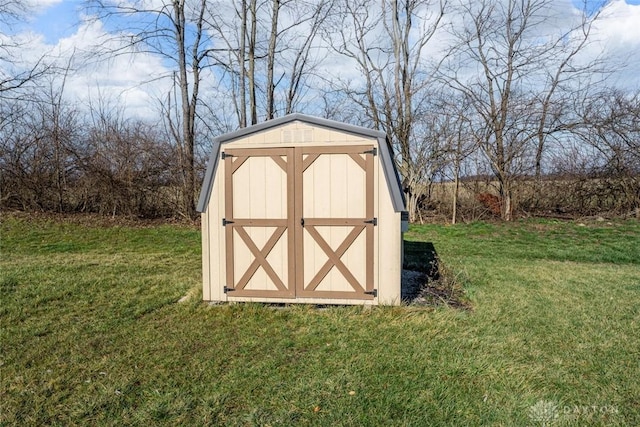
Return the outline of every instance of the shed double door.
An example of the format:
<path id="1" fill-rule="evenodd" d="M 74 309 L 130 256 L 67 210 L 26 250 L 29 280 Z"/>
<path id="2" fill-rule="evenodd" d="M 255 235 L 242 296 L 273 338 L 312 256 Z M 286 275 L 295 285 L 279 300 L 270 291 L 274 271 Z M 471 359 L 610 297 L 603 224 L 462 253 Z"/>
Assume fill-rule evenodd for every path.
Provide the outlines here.
<path id="1" fill-rule="evenodd" d="M 337 146 L 243 149 L 225 149 L 222 155 L 225 167 L 225 202 L 226 282 L 225 291 L 229 297 L 291 298 L 373 299 L 375 294 L 373 278 L 374 232 L 377 220 L 374 216 L 374 145 Z"/>

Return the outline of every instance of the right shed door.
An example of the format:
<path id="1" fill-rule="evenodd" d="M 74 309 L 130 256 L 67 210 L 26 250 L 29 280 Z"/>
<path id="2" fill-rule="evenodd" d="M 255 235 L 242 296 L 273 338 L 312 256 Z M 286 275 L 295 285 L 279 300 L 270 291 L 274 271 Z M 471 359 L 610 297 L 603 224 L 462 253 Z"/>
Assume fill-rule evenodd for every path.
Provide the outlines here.
<path id="1" fill-rule="evenodd" d="M 375 296 L 373 271 L 374 255 L 374 232 L 377 220 L 374 215 L 374 158 L 377 150 L 371 145 L 333 146 L 297 147 L 295 155 L 295 188 L 294 192 L 296 223 L 296 298 L 371 299 Z"/>

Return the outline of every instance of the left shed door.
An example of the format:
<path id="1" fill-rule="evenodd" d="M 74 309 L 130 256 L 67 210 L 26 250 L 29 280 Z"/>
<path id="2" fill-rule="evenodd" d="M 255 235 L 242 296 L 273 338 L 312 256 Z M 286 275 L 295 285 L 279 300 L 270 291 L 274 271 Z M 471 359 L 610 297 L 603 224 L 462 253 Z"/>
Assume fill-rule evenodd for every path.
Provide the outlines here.
<path id="1" fill-rule="evenodd" d="M 294 248 L 294 148 L 266 148 L 264 149 L 225 149 L 222 155 L 225 173 L 225 217 L 223 221 L 225 228 L 226 252 L 226 285 L 225 290 L 229 296 L 258 297 L 293 297 L 295 293 L 295 252 L 289 249 Z"/>

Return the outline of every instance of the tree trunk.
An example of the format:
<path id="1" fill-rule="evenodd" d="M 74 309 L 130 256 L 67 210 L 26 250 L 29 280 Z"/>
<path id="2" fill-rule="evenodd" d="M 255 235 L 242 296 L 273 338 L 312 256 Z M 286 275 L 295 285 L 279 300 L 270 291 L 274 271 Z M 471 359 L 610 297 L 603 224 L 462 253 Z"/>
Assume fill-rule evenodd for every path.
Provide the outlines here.
<path id="1" fill-rule="evenodd" d="M 175 34 L 177 45 L 179 86 L 181 98 L 182 120 L 182 141 L 183 161 L 181 166 L 183 183 L 183 195 L 182 193 L 184 215 L 189 218 L 195 217 L 195 205 L 194 201 L 195 185 L 194 162 L 194 153 L 193 116 L 190 103 L 186 53 L 185 40 L 185 28 L 186 24 L 184 0 L 174 0 L 173 4 L 174 10 L 174 16 Z"/>
<path id="2" fill-rule="evenodd" d="M 455 225 L 457 220 L 457 209 L 459 190 L 459 174 L 460 164 L 459 160 L 460 150 L 458 150 L 458 156 L 454 163 L 454 187 L 452 207 L 452 222 L 451 220 L 452 225 Z M 458 142 L 458 149 L 460 145 Z"/>
<path id="3" fill-rule="evenodd" d="M 255 78 L 255 71 L 257 32 L 257 0 L 251 0 L 250 7 L 251 22 L 250 31 L 250 35 L 248 57 L 249 66 L 248 75 L 249 97 L 250 106 L 251 124 L 253 125 L 258 123 L 257 114 L 256 85 Z"/>
<path id="4" fill-rule="evenodd" d="M 246 63 L 245 65 L 246 56 L 247 20 L 247 7 L 246 0 L 242 0 L 241 6 L 242 8 L 241 14 L 242 20 L 241 20 L 240 43 L 240 50 L 238 55 L 238 59 L 240 70 L 239 86 L 240 102 L 238 109 L 240 114 L 239 119 L 239 124 L 240 128 L 244 128 L 247 126 L 246 107 Z"/>
<path id="5" fill-rule="evenodd" d="M 511 183 L 503 178 L 501 178 L 499 183 L 500 187 L 499 188 L 501 207 L 501 218 L 505 221 L 511 221 L 512 219 L 513 204 Z"/>
<path id="6" fill-rule="evenodd" d="M 266 100 L 267 104 L 266 117 L 266 121 L 274 118 L 275 111 L 274 91 L 275 93 L 274 72 L 276 50 L 276 46 L 278 31 L 278 18 L 279 14 L 280 0 L 273 0 L 272 15 L 271 30 L 267 58 L 267 87 Z"/>

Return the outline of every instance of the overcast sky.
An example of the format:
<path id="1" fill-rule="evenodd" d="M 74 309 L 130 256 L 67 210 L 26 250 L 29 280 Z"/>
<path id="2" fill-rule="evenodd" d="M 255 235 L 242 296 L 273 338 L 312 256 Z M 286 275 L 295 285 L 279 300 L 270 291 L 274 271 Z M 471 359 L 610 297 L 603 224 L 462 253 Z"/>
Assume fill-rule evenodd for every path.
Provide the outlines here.
<path id="1" fill-rule="evenodd" d="M 124 56 L 106 63 L 85 66 L 74 72 L 67 82 L 66 93 L 67 99 L 75 99 L 85 103 L 102 96 L 126 106 L 127 113 L 147 117 L 153 116 L 156 112 L 151 108 L 166 91 L 166 82 L 146 83 L 155 75 L 160 75 L 165 69 L 161 61 L 149 55 L 138 55 L 133 61 L 131 57 Z M 83 20 L 82 2 L 78 0 L 32 0 L 36 5 L 35 13 L 26 25 L 14 29 L 14 36 L 28 40 L 31 48 L 25 50 L 23 60 L 28 61 L 30 56 L 36 58 L 46 53 L 61 57 L 61 64 L 74 52 L 80 52 L 91 47 L 109 33 L 100 21 L 90 22 Z M 627 67 L 616 76 L 621 85 L 640 88 L 640 0 L 613 0 L 603 11 L 602 19 L 598 22 L 594 36 L 597 41 L 591 48 L 594 53 L 604 52 L 627 61 Z M 572 0 L 574 4 L 579 4 L 582 0 Z"/>

